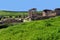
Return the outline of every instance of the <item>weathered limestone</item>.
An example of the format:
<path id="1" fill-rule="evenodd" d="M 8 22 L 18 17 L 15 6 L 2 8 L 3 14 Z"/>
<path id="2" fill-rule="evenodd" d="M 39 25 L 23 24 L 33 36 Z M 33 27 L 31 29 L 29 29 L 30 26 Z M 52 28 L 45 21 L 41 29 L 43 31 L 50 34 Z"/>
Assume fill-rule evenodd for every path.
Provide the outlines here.
<path id="1" fill-rule="evenodd" d="M 56 15 L 60 15 L 60 8 L 57 8 L 55 9 Z"/>
<path id="2" fill-rule="evenodd" d="M 42 11 L 44 12 L 42 13 L 43 15 L 41 16 L 56 16 L 56 12 L 51 10 L 46 9 Z"/>
<path id="3" fill-rule="evenodd" d="M 29 13 L 28 15 L 31 19 L 32 17 L 32 16 L 36 14 L 36 10 L 38 9 L 35 8 L 33 8 L 29 10 Z"/>

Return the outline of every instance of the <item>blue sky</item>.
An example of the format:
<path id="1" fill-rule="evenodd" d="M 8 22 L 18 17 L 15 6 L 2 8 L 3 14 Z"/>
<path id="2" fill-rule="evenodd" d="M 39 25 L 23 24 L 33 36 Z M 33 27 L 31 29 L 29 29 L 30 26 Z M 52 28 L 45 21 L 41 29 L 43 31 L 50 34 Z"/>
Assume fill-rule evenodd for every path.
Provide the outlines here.
<path id="1" fill-rule="evenodd" d="M 37 10 L 50 9 L 59 8 L 60 6 L 60 0 L 0 0 L 0 10 L 7 10 L 20 11 L 26 11 L 30 9 L 31 8 L 37 8 Z"/>

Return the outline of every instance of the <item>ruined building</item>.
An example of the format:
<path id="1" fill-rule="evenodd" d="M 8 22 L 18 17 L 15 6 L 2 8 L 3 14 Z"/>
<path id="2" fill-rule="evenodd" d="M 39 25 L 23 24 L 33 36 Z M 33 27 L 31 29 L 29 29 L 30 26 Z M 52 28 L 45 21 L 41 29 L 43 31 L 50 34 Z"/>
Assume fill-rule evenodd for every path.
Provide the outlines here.
<path id="1" fill-rule="evenodd" d="M 43 12 L 42 13 L 38 13 L 36 8 L 31 8 L 33 9 L 30 9 L 28 13 L 29 13 L 28 17 L 29 16 L 30 19 L 31 17 L 31 20 L 36 20 L 48 18 L 58 16 L 56 15 L 60 15 L 60 8 L 54 9 L 56 10 L 51 10 L 47 9 L 43 10 Z"/>
<path id="2" fill-rule="evenodd" d="M 29 18 L 33 19 L 34 17 L 35 19 L 37 12 L 36 14 L 37 10 L 38 9 L 34 8 L 29 10 L 29 15 L 28 13 Z"/>
<path id="3" fill-rule="evenodd" d="M 60 8 L 56 8 L 55 11 L 57 16 L 60 15 Z"/>
<path id="4" fill-rule="evenodd" d="M 48 9 L 44 9 L 46 10 L 43 10 L 42 15 L 43 13 L 42 17 L 43 16 L 49 17 L 56 16 L 56 12 Z"/>

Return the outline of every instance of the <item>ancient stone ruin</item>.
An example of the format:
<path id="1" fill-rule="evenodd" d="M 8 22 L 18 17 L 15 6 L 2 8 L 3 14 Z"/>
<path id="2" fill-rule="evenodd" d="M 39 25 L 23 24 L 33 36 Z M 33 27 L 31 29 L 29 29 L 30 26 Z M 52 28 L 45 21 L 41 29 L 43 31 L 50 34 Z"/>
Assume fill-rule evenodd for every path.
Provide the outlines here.
<path id="1" fill-rule="evenodd" d="M 43 14 L 42 12 L 43 15 L 41 16 L 48 16 L 46 17 L 50 16 L 48 17 L 55 16 L 56 16 L 56 12 L 48 9 L 43 10 Z"/>
<path id="2" fill-rule="evenodd" d="M 55 11 L 57 16 L 60 15 L 60 8 L 56 8 Z"/>
<path id="3" fill-rule="evenodd" d="M 39 14 L 38 13 L 36 8 L 33 8 L 28 11 L 29 15 L 28 15 L 30 19 L 31 17 L 31 20 L 37 20 L 44 19 L 57 16 L 58 15 L 60 15 L 60 8 L 57 8 L 54 10 L 47 9 L 43 10 L 43 12 Z"/>

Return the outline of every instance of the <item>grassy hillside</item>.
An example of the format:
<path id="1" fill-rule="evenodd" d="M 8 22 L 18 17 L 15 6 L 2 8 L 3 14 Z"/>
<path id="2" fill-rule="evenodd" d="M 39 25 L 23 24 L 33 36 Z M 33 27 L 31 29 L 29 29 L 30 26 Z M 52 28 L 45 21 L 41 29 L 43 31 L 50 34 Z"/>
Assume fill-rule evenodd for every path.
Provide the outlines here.
<path id="1" fill-rule="evenodd" d="M 27 15 L 28 12 L 26 11 L 12 11 L 0 10 L 0 16 L 12 16 L 23 15 Z"/>
<path id="2" fill-rule="evenodd" d="M 17 25 L 8 27 L 9 28 L 0 29 L 0 40 L 60 40 L 60 16 L 57 17 L 44 20 L 41 20 L 29 22 L 22 23 Z"/>

